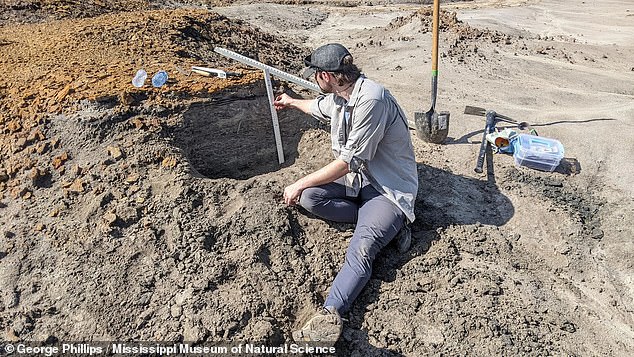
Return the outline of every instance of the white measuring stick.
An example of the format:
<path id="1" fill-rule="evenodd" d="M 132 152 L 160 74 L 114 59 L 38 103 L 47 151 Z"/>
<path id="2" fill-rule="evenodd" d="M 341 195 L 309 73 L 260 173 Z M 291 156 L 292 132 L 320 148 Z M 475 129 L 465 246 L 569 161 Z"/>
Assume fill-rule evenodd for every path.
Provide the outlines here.
<path id="1" fill-rule="evenodd" d="M 321 92 L 319 86 L 313 83 L 296 76 L 290 74 L 247 57 L 223 48 L 219 47 L 215 47 L 214 51 L 226 57 L 231 58 L 240 62 L 263 70 L 267 70 L 273 75 L 299 85 L 310 90 L 317 92 Z"/>
<path id="2" fill-rule="evenodd" d="M 269 102 L 273 125 L 274 134 L 276 142 L 277 147 L 278 159 L 279 164 L 283 164 L 285 161 L 282 144 L 278 118 L 276 109 L 273 104 L 274 100 L 274 96 L 272 84 L 269 73 L 268 69 L 264 69 L 264 76 Z"/>
<path id="3" fill-rule="evenodd" d="M 271 75 L 276 76 L 299 85 L 310 90 L 321 92 L 319 86 L 315 84 L 272 67 L 242 55 L 220 47 L 215 47 L 214 51 L 226 57 L 236 60 L 240 62 L 263 70 L 265 82 L 273 124 L 274 133 L 277 147 L 278 159 L 279 165 L 285 162 L 277 112 L 274 106 L 274 94 L 271 79 Z"/>

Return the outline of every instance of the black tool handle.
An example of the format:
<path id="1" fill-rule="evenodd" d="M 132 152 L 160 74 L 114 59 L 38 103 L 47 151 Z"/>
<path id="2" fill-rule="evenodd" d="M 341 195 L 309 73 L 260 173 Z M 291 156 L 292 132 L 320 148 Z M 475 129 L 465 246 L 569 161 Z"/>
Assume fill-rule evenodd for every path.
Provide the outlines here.
<path id="1" fill-rule="evenodd" d="M 483 173 L 483 166 L 486 154 L 486 149 L 489 144 L 486 138 L 487 134 L 492 133 L 495 127 L 496 115 L 496 111 L 486 111 L 486 123 L 484 131 L 480 149 L 477 159 L 476 166 L 473 170 L 477 173 Z"/>

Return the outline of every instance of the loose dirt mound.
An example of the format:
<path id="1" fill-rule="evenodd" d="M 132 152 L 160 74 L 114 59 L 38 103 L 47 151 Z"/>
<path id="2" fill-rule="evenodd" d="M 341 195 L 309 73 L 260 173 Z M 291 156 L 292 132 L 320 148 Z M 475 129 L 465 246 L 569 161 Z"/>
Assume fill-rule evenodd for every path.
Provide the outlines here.
<path id="1" fill-rule="evenodd" d="M 204 111 L 185 111 L 180 103 L 199 100 L 203 108 L 218 105 L 229 91 L 246 100 L 247 106 L 262 100 L 262 87 L 245 85 L 261 78 L 259 73 L 242 69 L 243 76 L 235 80 L 189 77 L 174 68 L 188 69 L 193 64 L 222 67 L 235 64 L 213 53 L 213 47 L 222 46 L 288 71 L 298 70 L 289 63 L 299 63 L 301 50 L 246 25 L 206 11 L 177 10 L 125 13 L 86 19 L 4 27 L 0 30 L 3 48 L 1 64 L 4 75 L 1 83 L 2 167 L 0 171 L 0 190 L 14 201 L 7 206 L 3 202 L 3 264 L 3 311 L 18 306 L 29 306 L 24 313 L 5 311 L 1 325 L 9 332 L 7 339 L 48 339 L 43 334 L 61 328 L 66 331 L 52 337 L 76 339 L 89 329 L 94 337 L 145 338 L 168 337 L 170 329 L 143 334 L 121 327 L 130 318 L 109 314 L 113 301 L 96 298 L 116 280 L 141 279 L 135 272 L 116 269 L 123 259 L 102 250 L 103 244 L 122 244 L 111 239 L 138 236 L 126 242 L 138 247 L 148 245 L 141 240 L 171 237 L 158 245 L 171 247 L 172 253 L 149 250 L 165 258 L 143 258 L 152 266 L 159 266 L 164 259 L 170 260 L 164 271 L 173 271 L 176 263 L 191 254 L 177 251 L 183 248 L 203 252 L 213 251 L 216 242 L 237 233 L 208 223 L 216 215 L 197 202 L 193 205 L 201 210 L 203 229 L 194 223 L 197 246 L 188 248 L 190 235 L 180 235 L 181 224 L 152 228 L 155 222 L 174 216 L 177 196 L 193 193 L 189 188 L 182 192 L 177 178 L 186 167 L 175 146 L 166 146 L 162 141 L 176 126 L 185 123 L 174 142 L 188 144 L 191 137 L 182 133 L 189 127 L 196 131 L 201 123 L 217 125 L 212 135 L 218 135 L 225 127 Z M 262 140 L 262 103 L 250 113 L 252 120 L 240 119 L 243 132 L 255 133 L 258 139 L 238 154 L 260 147 L 270 160 L 276 157 L 272 140 Z M 167 68 L 172 79 L 162 89 L 132 89 L 130 79 L 140 66 L 150 73 Z M 62 288 L 76 307 L 63 313 L 81 314 L 88 319 L 79 328 L 69 320 L 44 322 L 51 311 L 56 316 L 61 310 L 51 298 L 56 288 Z M 128 268 L 144 276 L 138 292 L 128 295 L 123 284 L 119 293 L 122 298 L 133 297 L 129 304 L 143 306 L 151 303 L 154 267 L 146 271 L 133 264 Z M 210 286 L 219 286 L 234 274 L 235 262 L 225 266 L 221 258 L 215 266 L 200 269 L 187 265 L 196 280 L 213 278 Z M 219 192 L 209 193 L 215 203 L 204 203 L 205 207 L 221 205 L 229 211 L 228 218 L 239 213 L 240 203 L 230 200 L 235 185 L 230 183 Z M 67 273 L 80 268 L 84 283 L 74 284 Z M 296 126 L 286 125 L 285 133 L 292 137 L 302 131 Z M 72 258 L 86 249 L 91 251 L 89 260 Z M 46 268 L 37 268 L 39 259 L 57 261 Z M 214 328 L 224 337 L 229 337 L 230 328 Z M 40 275 L 55 274 L 53 286 Z M 231 126 L 227 138 L 241 139 Z M 232 324 L 233 319 L 222 314 L 222 322 Z M 40 249 L 42 242 L 56 253 Z M 205 332 L 200 336 L 185 335 L 196 340 L 209 334 Z M 210 275 L 202 271 L 209 268 L 217 272 Z M 225 100 L 224 108 L 229 109 L 232 103 Z M 222 155 L 211 162 L 222 162 Z M 205 318 L 217 321 L 210 313 Z M 128 246 L 122 254 L 132 253 Z M 178 281 L 188 281 L 183 274 Z"/>
<path id="2" fill-rule="evenodd" d="M 244 74 L 237 80 L 189 77 L 173 68 L 185 69 L 196 63 L 218 68 L 234 64 L 211 51 L 215 46 L 225 47 L 287 71 L 296 71 L 303 51 L 242 23 L 205 11 L 156 11 L 110 14 L 88 19 L 1 27 L 2 47 L 2 116 L 0 187 L 2 194 L 2 314 L 0 321 L 6 340 L 108 339 L 227 340 L 282 341 L 297 311 L 296 290 L 308 297 L 326 289 L 331 276 L 313 277 L 302 259 L 293 286 L 283 275 L 305 250 L 291 234 L 300 228 L 289 220 L 289 210 L 280 203 L 278 178 L 242 183 L 225 178 L 239 175 L 240 180 L 277 169 L 274 139 L 264 133 L 271 132 L 262 85 L 252 83 L 261 78 L 258 72 L 233 68 Z M 280 114 L 287 158 L 291 164 L 297 154 L 301 133 L 315 126 L 304 119 Z M 150 73 L 167 68 L 172 79 L 163 88 L 132 89 L 130 79 L 140 66 Z M 219 177 L 219 181 L 201 180 L 197 171 Z M 318 131 L 311 135 L 324 141 L 325 132 Z M 113 305 L 128 307 L 112 313 Z M 208 134 L 218 140 L 207 144 Z M 174 286 L 185 289 L 175 295 Z M 192 167 L 184 159 L 189 154 Z"/>
<path id="3" fill-rule="evenodd" d="M 564 48 L 560 42 L 576 42 L 572 39 L 563 37 L 543 36 L 531 34 L 510 34 L 485 28 L 477 28 L 459 20 L 455 12 L 441 10 L 439 27 L 441 44 L 439 54 L 443 60 L 457 63 L 465 68 L 476 69 L 480 65 L 492 62 L 501 62 L 500 51 L 522 55 L 537 54 L 547 58 L 562 59 L 570 63 L 585 62 L 595 62 L 594 56 Z M 432 30 L 432 9 L 425 7 L 413 12 L 409 15 L 395 18 L 380 35 L 372 35 L 369 42 L 357 43 L 357 47 L 372 47 L 381 46 L 389 41 L 411 41 L 422 34 L 430 34 Z"/>
<path id="4" fill-rule="evenodd" d="M 107 1 L 95 0 L 82 1 L 72 0 L 6 0 L 0 7 L 0 25 L 12 23 L 25 23 L 38 22 L 71 18 L 87 18 L 112 13 L 182 7 L 191 6 L 208 8 L 214 6 L 222 6 L 230 4 L 235 1 L 227 0 L 190 0 L 168 1 L 140 0 L 111 0 Z"/>
<path id="5" fill-rule="evenodd" d="M 253 82 L 262 76 L 251 70 L 239 70 L 244 76 L 231 80 L 186 76 L 188 69 L 193 65 L 225 68 L 236 64 L 212 51 L 215 46 L 225 47 L 287 71 L 297 71 L 301 50 L 246 25 L 206 11 L 165 10 L 101 16 L 97 18 L 15 26 L 7 26 L 0 29 L 0 38 L 4 39 L 0 67 L 5 76 L 0 79 L 0 123 L 5 134 L 0 142 L 0 155 L 5 167 L 5 174 L 12 178 L 32 169 L 34 177 L 49 176 L 51 168 L 57 171 L 69 157 L 62 152 L 56 162 L 50 155 L 51 149 L 60 148 L 60 138 L 52 139 L 45 129 L 49 113 L 74 112 L 79 108 L 78 103 L 83 99 L 111 103 L 126 117 L 129 105 L 138 105 L 143 99 L 144 105 L 174 105 L 180 100 L 195 97 L 204 97 L 228 87 Z M 138 68 L 145 68 L 150 76 L 161 69 L 167 69 L 171 78 L 167 86 L 156 90 L 148 84 L 139 90 L 131 86 L 131 79 Z M 14 188 L 24 184 L 19 180 L 3 180 L 2 187 Z M 20 188 L 13 190 L 13 197 L 28 195 L 28 190 Z"/>

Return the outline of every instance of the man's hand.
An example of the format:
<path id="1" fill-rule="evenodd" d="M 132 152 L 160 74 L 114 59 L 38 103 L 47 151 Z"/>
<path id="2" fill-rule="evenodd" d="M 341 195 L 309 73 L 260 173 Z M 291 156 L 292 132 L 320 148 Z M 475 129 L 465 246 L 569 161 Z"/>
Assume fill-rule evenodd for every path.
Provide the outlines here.
<path id="1" fill-rule="evenodd" d="M 332 161 L 332 162 L 318 170 L 302 178 L 291 185 L 287 186 L 284 190 L 284 202 L 289 205 L 296 205 L 299 201 L 299 199 L 304 189 L 317 186 L 335 181 L 346 174 L 350 172 L 347 163 L 339 158 Z"/>
<path id="2" fill-rule="evenodd" d="M 294 99 L 285 93 L 282 94 L 276 97 L 274 103 L 273 103 L 276 110 L 280 110 L 289 107 L 291 107 L 294 100 Z"/>
<path id="3" fill-rule="evenodd" d="M 287 94 L 283 93 L 275 98 L 275 100 L 273 104 L 276 110 L 279 110 L 287 108 L 295 108 L 307 114 L 311 114 L 310 107 L 311 109 L 311 104 L 315 99 L 299 99 L 293 98 Z"/>
<path id="4" fill-rule="evenodd" d="M 287 186 L 284 190 L 284 202 L 288 205 L 292 206 L 298 204 L 301 194 L 304 188 L 302 186 L 299 180 L 291 185 Z"/>

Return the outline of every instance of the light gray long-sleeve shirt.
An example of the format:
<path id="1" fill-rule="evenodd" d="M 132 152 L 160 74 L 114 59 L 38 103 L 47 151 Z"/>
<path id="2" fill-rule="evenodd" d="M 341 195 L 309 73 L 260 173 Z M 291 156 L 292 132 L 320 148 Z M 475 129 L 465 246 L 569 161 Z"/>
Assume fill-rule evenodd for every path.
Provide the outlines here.
<path id="1" fill-rule="evenodd" d="M 319 120 L 328 121 L 331 127 L 332 150 L 335 158 L 345 161 L 352 173 L 346 176 L 345 181 L 349 196 L 356 196 L 365 179 L 377 190 L 400 208 L 410 222 L 415 221 L 414 206 L 418 185 L 418 177 L 412 142 L 406 117 L 394 98 L 383 86 L 362 75 L 356 82 L 349 101 L 333 94 L 319 96 L 311 105 L 311 114 Z"/>

